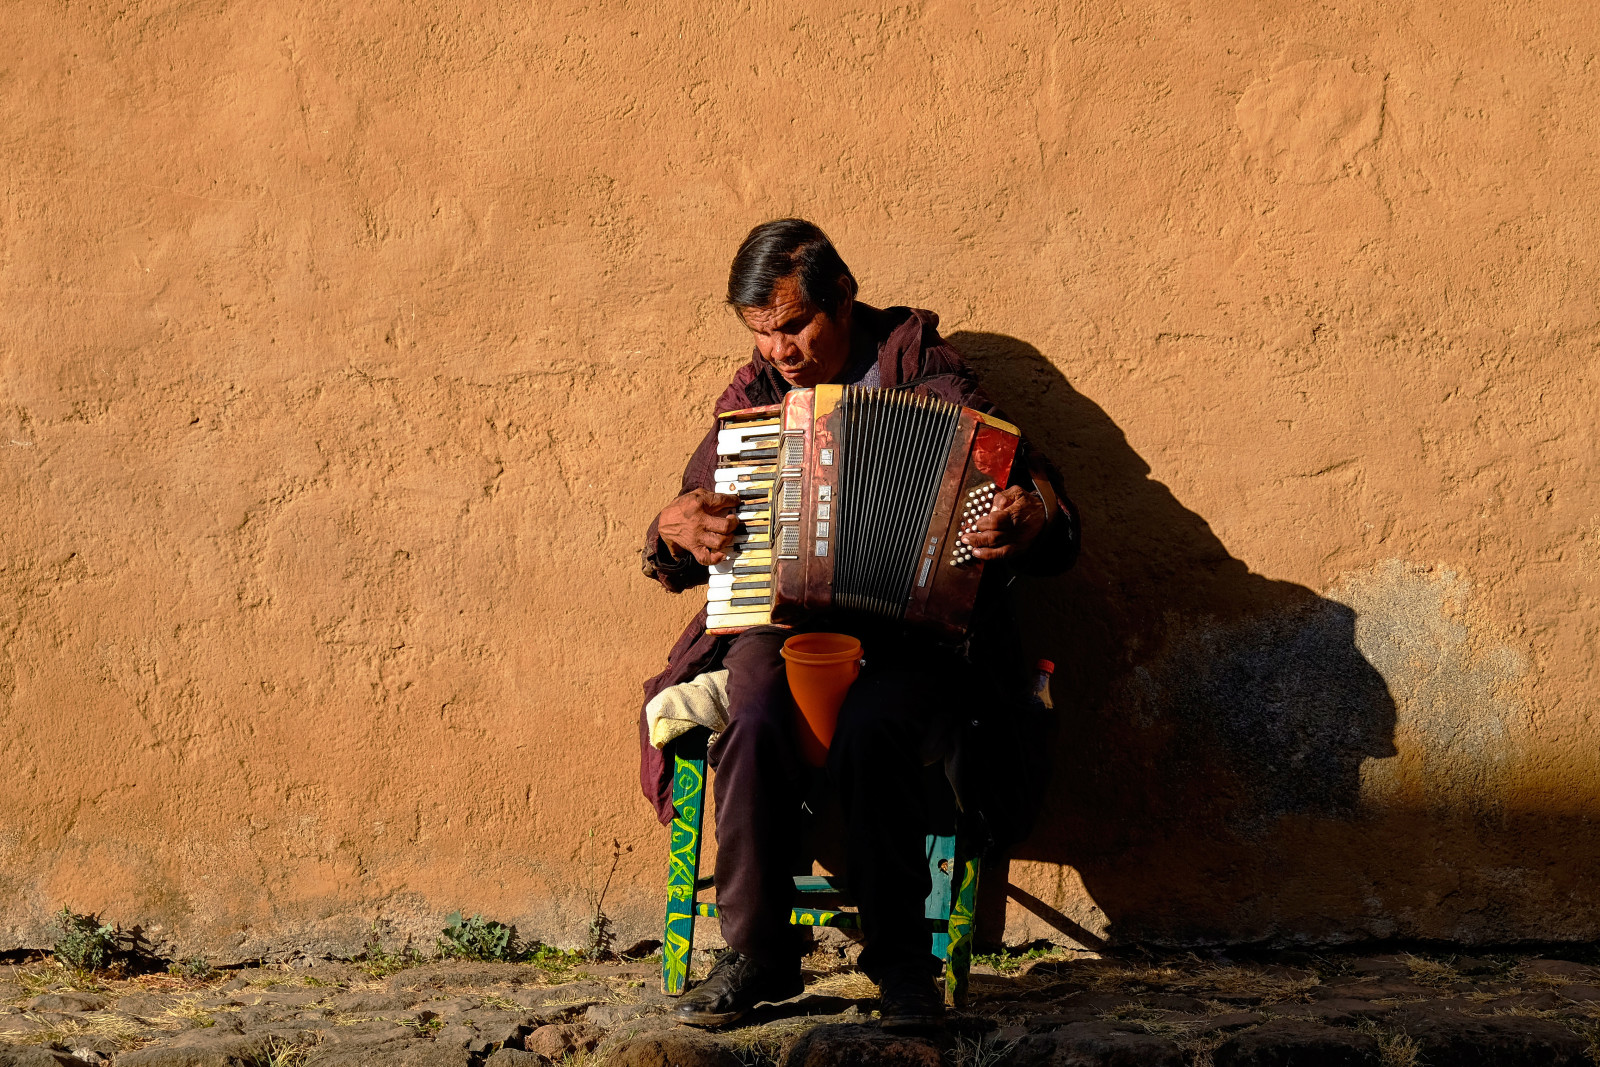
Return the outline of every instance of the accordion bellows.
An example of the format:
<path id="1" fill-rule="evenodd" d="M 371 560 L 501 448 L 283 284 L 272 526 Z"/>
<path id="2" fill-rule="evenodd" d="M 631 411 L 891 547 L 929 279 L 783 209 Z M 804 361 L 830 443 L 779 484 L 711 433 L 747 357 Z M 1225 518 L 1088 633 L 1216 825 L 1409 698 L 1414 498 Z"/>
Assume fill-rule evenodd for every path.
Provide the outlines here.
<path id="1" fill-rule="evenodd" d="M 719 428 L 716 491 L 740 495 L 742 527 L 728 558 L 711 568 L 706 621 L 711 632 L 734 632 L 766 623 L 793 624 L 816 612 L 849 611 L 926 628 L 955 639 L 966 632 L 981 579 L 982 564 L 958 538 L 987 511 L 995 493 L 1008 483 L 1020 436 L 1016 427 L 977 411 L 907 391 L 831 385 L 792 390 L 780 405 L 724 413 Z"/>

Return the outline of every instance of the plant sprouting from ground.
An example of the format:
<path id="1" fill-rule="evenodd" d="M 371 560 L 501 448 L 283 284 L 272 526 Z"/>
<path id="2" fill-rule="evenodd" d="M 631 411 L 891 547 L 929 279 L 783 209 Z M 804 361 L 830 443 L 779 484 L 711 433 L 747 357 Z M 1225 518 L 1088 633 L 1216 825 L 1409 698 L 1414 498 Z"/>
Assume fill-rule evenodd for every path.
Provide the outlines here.
<path id="1" fill-rule="evenodd" d="M 611 955 L 614 938 L 612 922 L 603 910 L 604 899 L 624 852 L 632 852 L 632 846 L 623 847 L 618 839 L 613 838 L 609 868 L 603 881 L 594 895 L 591 916 L 587 929 L 586 940 L 583 955 L 592 962 Z M 594 832 L 591 828 L 589 836 L 594 838 Z"/>
<path id="2" fill-rule="evenodd" d="M 202 956 L 197 955 L 173 962 L 168 965 L 168 973 L 174 976 L 195 980 L 202 980 L 211 976 L 215 971 L 209 960 Z"/>
<path id="3" fill-rule="evenodd" d="M 55 919 L 61 932 L 55 942 L 54 950 L 57 960 L 74 970 L 88 972 L 101 970 L 111 962 L 117 947 L 118 931 L 113 925 L 101 923 L 97 916 L 90 914 L 77 914 L 65 905 Z"/>
<path id="4" fill-rule="evenodd" d="M 477 914 L 465 919 L 461 911 L 455 911 L 448 916 L 438 944 L 443 957 L 491 961 L 509 961 L 515 958 L 515 928 Z"/>
<path id="5" fill-rule="evenodd" d="M 529 963 L 551 972 L 559 974 L 567 971 L 585 958 L 584 953 L 574 950 L 566 950 L 547 945 L 535 943 L 526 947 L 518 957 L 520 961 Z"/>
<path id="6" fill-rule="evenodd" d="M 388 950 L 382 944 L 378 922 L 373 922 L 362 954 L 356 963 L 372 979 L 380 979 L 422 962 L 422 958 L 415 951 L 409 942 L 397 952 Z"/>
<path id="7" fill-rule="evenodd" d="M 1038 959 L 1057 958 L 1070 961 L 1073 957 L 1057 946 L 1046 943 L 1013 950 L 1003 950 L 993 953 L 975 954 L 972 958 L 972 963 L 988 965 L 1001 974 L 1012 974 L 1020 971 L 1025 964 Z"/>

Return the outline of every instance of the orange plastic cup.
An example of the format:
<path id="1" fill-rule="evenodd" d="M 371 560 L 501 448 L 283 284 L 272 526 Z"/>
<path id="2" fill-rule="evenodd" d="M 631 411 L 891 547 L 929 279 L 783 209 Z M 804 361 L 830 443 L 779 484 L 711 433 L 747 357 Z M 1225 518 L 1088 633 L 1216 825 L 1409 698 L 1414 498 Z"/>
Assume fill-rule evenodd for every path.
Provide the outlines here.
<path id="1" fill-rule="evenodd" d="M 862 648 L 858 639 L 845 634 L 829 633 L 808 633 L 793 636 L 786 640 L 780 651 L 786 662 L 787 681 L 799 712 L 796 722 L 802 755 L 813 766 L 822 766 L 837 725 L 840 707 L 849 689 L 860 673 Z"/>

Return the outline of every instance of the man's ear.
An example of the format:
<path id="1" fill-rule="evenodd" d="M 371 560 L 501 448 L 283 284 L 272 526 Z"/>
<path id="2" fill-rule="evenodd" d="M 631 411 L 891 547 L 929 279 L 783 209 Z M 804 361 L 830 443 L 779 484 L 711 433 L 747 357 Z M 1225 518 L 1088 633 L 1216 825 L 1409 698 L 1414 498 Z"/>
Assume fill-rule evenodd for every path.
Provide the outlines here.
<path id="1" fill-rule="evenodd" d="M 839 303 L 835 313 L 836 316 L 848 313 L 852 306 L 858 290 L 857 284 L 851 275 L 845 274 L 840 276 L 837 283 L 840 294 Z"/>

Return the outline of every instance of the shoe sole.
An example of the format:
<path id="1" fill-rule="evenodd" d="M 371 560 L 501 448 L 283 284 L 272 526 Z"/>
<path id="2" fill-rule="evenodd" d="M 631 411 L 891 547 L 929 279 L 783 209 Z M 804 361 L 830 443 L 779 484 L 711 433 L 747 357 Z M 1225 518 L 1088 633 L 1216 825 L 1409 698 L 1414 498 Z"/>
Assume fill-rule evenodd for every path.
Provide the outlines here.
<path id="1" fill-rule="evenodd" d="M 751 1008 L 722 1013 L 674 1011 L 670 1015 L 676 1022 L 691 1026 L 712 1028 L 727 1025 L 738 1020 L 756 1008 L 765 1005 L 779 1004 L 800 995 L 805 990 L 801 987 L 785 996 L 774 999 L 764 999 L 753 1004 Z"/>
<path id="2" fill-rule="evenodd" d="M 694 1013 L 675 1011 L 671 1015 L 675 1022 L 695 1027 L 712 1028 L 723 1026 L 736 1021 L 744 1016 L 747 1012 L 743 1010 L 723 1013 Z"/>

